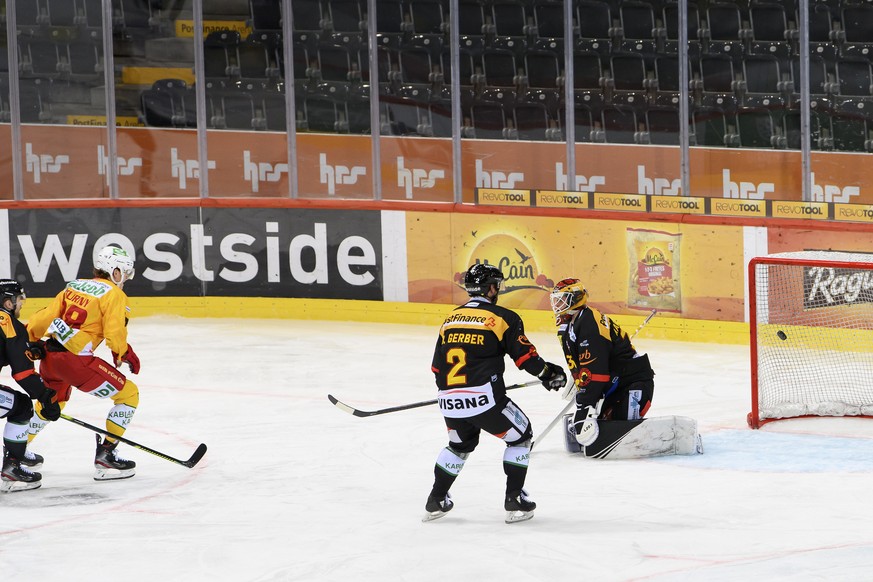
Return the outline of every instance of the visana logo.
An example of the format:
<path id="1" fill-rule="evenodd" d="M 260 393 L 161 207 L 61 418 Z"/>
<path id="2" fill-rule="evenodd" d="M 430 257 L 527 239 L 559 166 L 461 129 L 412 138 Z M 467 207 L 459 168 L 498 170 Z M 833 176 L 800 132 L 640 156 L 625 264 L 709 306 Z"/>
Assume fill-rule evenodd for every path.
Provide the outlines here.
<path id="1" fill-rule="evenodd" d="M 187 190 L 187 180 L 192 179 L 199 179 L 199 161 L 194 159 L 181 159 L 178 157 L 177 148 L 171 148 L 171 176 L 178 179 L 180 189 Z M 212 160 L 207 160 L 207 169 L 216 169 L 216 162 Z"/>
<path id="2" fill-rule="evenodd" d="M 477 408 L 481 406 L 487 406 L 490 402 L 488 395 L 485 394 L 476 396 L 463 398 L 439 398 L 439 404 L 440 408 L 446 410 L 467 410 Z"/>
<path id="3" fill-rule="evenodd" d="M 445 171 L 437 169 L 429 171 L 417 168 L 405 169 L 405 160 L 403 156 L 397 156 L 397 185 L 405 189 L 406 198 L 411 200 L 413 193 L 413 188 L 426 189 L 434 188 L 436 180 L 445 178 Z"/>
<path id="4" fill-rule="evenodd" d="M 524 180 L 524 174 L 520 172 L 509 173 L 508 175 L 503 172 L 497 171 L 488 172 L 483 169 L 483 162 L 480 158 L 475 161 L 476 179 L 476 187 L 481 188 L 499 188 L 514 189 L 516 184 Z"/>
<path id="5" fill-rule="evenodd" d="M 852 197 L 859 196 L 861 190 L 856 186 L 847 186 L 842 188 L 835 185 L 826 184 L 821 186 L 815 183 L 815 173 L 811 172 L 812 195 L 813 201 L 824 202 L 848 203 Z"/>
<path id="6" fill-rule="evenodd" d="M 259 193 L 259 184 L 261 181 L 270 182 L 279 182 L 283 173 L 288 174 L 288 163 L 281 163 L 273 164 L 266 162 L 255 163 L 251 161 L 251 152 L 245 149 L 243 153 L 244 165 L 244 179 L 251 183 L 253 193 Z"/>
<path id="7" fill-rule="evenodd" d="M 45 154 L 39 155 L 33 153 L 31 142 L 26 142 L 25 149 L 26 171 L 34 175 L 34 183 L 37 184 L 41 183 L 41 177 L 43 173 L 53 174 L 60 173 L 63 165 L 69 163 L 69 156 L 63 154 L 55 156 Z"/>
<path id="8" fill-rule="evenodd" d="M 327 184 L 328 195 L 336 195 L 336 185 L 349 185 L 356 184 L 359 177 L 365 176 L 367 172 L 367 168 L 363 166 L 354 166 L 350 168 L 346 166 L 337 165 L 333 166 L 328 164 L 326 154 L 322 153 L 319 156 L 319 169 L 320 183 Z"/>
<path id="9" fill-rule="evenodd" d="M 136 168 L 142 166 L 142 157 L 132 157 L 127 159 L 118 155 L 116 163 L 117 176 L 132 176 Z M 109 158 L 103 145 L 97 145 L 98 171 L 98 175 L 105 175 L 107 186 L 109 183 Z"/>
<path id="10" fill-rule="evenodd" d="M 732 181 L 729 169 L 723 169 L 723 198 L 755 199 L 760 200 L 765 199 L 767 193 L 772 194 L 775 190 L 775 184 L 766 182 L 758 184 L 751 182 L 741 182 L 738 184 Z"/>
<path id="11" fill-rule="evenodd" d="M 638 193 L 648 195 L 661 195 L 676 196 L 681 194 L 681 179 L 667 180 L 669 179 L 657 178 L 653 179 L 646 176 L 646 167 L 643 165 L 637 165 L 638 183 Z"/>
<path id="12" fill-rule="evenodd" d="M 583 175 L 575 175 L 573 190 L 583 192 L 595 192 L 597 187 L 605 185 L 605 176 L 599 175 L 592 175 L 590 178 Z M 556 190 L 569 190 L 568 183 L 568 178 L 564 170 L 563 163 L 556 162 L 555 166 L 556 182 Z"/>

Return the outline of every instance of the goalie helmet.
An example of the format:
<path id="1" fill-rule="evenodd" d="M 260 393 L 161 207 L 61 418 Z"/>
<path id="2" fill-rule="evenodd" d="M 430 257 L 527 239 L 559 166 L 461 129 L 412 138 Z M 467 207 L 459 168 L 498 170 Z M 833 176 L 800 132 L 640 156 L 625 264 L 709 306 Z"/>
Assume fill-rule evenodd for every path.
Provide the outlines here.
<path id="1" fill-rule="evenodd" d="M 133 260 L 124 249 L 112 246 L 106 246 L 97 255 L 94 262 L 94 268 L 99 271 L 108 274 L 110 279 L 118 285 L 126 281 L 134 278 L 135 273 Z M 114 273 L 115 269 L 119 269 L 121 276 L 121 280 L 117 282 L 114 278 Z"/>
<path id="2" fill-rule="evenodd" d="M 553 312 L 558 317 L 565 315 L 574 313 L 582 309 L 587 305 L 588 293 L 584 286 L 579 279 L 572 278 L 568 278 L 558 282 L 554 287 L 550 295 L 550 301 Z"/>
<path id="3" fill-rule="evenodd" d="M 492 285 L 496 285 L 499 291 L 505 278 L 502 272 L 493 265 L 481 263 L 476 263 L 469 268 L 464 277 L 464 286 L 467 292 L 471 296 L 485 296 Z"/>

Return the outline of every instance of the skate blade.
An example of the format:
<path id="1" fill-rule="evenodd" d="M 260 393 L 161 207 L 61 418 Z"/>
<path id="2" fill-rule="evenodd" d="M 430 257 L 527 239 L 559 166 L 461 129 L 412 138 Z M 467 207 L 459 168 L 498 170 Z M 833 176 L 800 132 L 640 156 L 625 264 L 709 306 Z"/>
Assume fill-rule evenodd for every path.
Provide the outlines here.
<path id="1" fill-rule="evenodd" d="M 28 482 L 20 481 L 8 481 L 4 479 L 0 482 L 0 493 L 11 493 L 36 489 L 40 488 L 42 484 L 41 481 Z"/>
<path id="2" fill-rule="evenodd" d="M 135 469 L 120 470 L 107 468 L 98 466 L 95 466 L 95 473 L 93 477 L 95 481 L 100 481 L 117 480 L 130 478 L 135 475 Z"/>
<path id="3" fill-rule="evenodd" d="M 438 511 L 434 512 L 427 512 L 423 517 L 421 522 L 425 523 L 439 519 L 447 515 L 448 511 Z"/>
<path id="4" fill-rule="evenodd" d="M 529 520 L 534 517 L 534 510 L 526 512 L 520 511 L 509 511 L 506 513 L 505 522 L 508 524 L 521 522 Z"/>
<path id="5" fill-rule="evenodd" d="M 22 465 L 26 467 L 30 470 L 33 471 L 38 470 L 42 468 L 43 464 L 42 462 L 31 464 L 25 462 L 21 462 Z"/>

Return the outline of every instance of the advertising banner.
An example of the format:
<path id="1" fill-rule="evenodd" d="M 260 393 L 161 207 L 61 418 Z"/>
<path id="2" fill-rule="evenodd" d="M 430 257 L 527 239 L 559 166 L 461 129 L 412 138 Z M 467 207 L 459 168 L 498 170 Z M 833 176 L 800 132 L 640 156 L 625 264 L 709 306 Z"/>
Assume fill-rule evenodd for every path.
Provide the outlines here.
<path id="1" fill-rule="evenodd" d="M 50 210 L 0 210 L 0 278 L 14 277 L 23 283 L 30 297 L 52 297 L 71 279 L 92 276 L 93 255 L 109 243 L 120 246 L 136 257 L 136 277 L 124 287 L 133 296 L 206 296 L 324 298 L 380 300 L 393 298 L 382 293 L 385 281 L 393 285 L 397 275 L 392 269 L 405 270 L 405 261 L 395 261 L 392 254 L 403 253 L 403 245 L 388 249 L 383 243 L 383 223 L 390 224 L 394 212 L 290 209 L 104 208 Z"/>
<path id="2" fill-rule="evenodd" d="M 555 282 L 567 277 L 579 277 L 589 291 L 592 304 L 611 314 L 636 314 L 656 308 L 688 318 L 730 321 L 744 321 L 743 227 L 709 226 L 628 221 L 519 216 L 453 214 L 409 212 L 407 218 L 409 302 L 461 304 L 468 297 L 463 287 L 463 273 L 475 262 L 494 264 L 504 273 L 506 290 L 499 301 L 510 308 L 550 310 L 549 293 Z M 434 252 L 434 248 L 450 248 L 450 253 Z"/>

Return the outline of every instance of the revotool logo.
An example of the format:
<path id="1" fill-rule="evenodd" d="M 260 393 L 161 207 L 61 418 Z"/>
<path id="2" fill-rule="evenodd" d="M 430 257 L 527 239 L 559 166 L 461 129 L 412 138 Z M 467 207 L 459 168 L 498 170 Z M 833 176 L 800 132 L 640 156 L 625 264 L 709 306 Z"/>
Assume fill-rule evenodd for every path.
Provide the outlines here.
<path id="1" fill-rule="evenodd" d="M 413 188 L 426 189 L 430 189 L 435 187 L 436 180 L 445 178 L 445 171 L 437 169 L 429 171 L 417 168 L 405 169 L 405 160 L 403 156 L 396 157 L 397 165 L 397 186 L 405 188 L 406 198 L 411 200 L 413 193 Z"/>
<path id="2" fill-rule="evenodd" d="M 179 187 L 183 190 L 187 189 L 187 179 L 199 179 L 199 164 L 198 160 L 188 159 L 181 159 L 178 157 L 177 148 L 171 148 L 171 173 L 172 177 L 177 178 L 179 182 Z M 207 169 L 216 169 L 216 163 L 212 160 L 207 160 Z"/>
<path id="3" fill-rule="evenodd" d="M 574 185 L 573 190 L 580 192 L 595 192 L 597 187 L 605 185 L 606 176 L 598 175 L 592 175 L 590 178 L 583 175 L 574 175 Z M 560 191 L 565 190 L 569 190 L 568 185 L 568 177 L 565 173 L 563 163 L 556 162 L 555 166 L 556 182 L 556 190 Z"/>
<path id="4" fill-rule="evenodd" d="M 116 163 L 116 167 L 118 176 L 132 176 L 136 168 L 142 166 L 142 157 L 132 157 L 128 159 L 118 156 Z M 109 158 L 103 145 L 97 145 L 98 171 L 98 175 L 105 175 L 107 185 L 109 182 Z"/>
<path id="5" fill-rule="evenodd" d="M 508 174 L 498 171 L 485 171 L 482 160 L 478 158 L 475 162 L 476 180 L 476 187 L 481 188 L 495 188 L 514 189 L 516 184 L 524 180 L 524 174 L 520 172 L 513 172 Z"/>
<path id="6" fill-rule="evenodd" d="M 367 168 L 363 166 L 352 166 L 351 168 L 339 165 L 334 166 L 327 164 L 327 155 L 323 153 L 319 153 L 319 169 L 320 183 L 327 185 L 329 195 L 335 195 L 336 191 L 336 185 L 351 185 L 357 183 L 358 178 L 367 174 Z"/>
<path id="7" fill-rule="evenodd" d="M 288 163 L 283 163 L 273 164 L 266 162 L 255 163 L 251 161 L 251 153 L 248 149 L 243 151 L 244 169 L 244 179 L 251 183 L 253 193 L 259 193 L 259 184 L 261 181 L 270 182 L 279 182 L 283 173 L 288 174 Z"/>
<path id="8" fill-rule="evenodd" d="M 723 197 L 728 198 L 751 199 L 764 200 L 767 193 L 772 194 L 775 190 L 775 184 L 766 182 L 758 184 L 751 182 L 742 182 L 736 183 L 732 181 L 729 169 L 723 169 Z"/>
<path id="9" fill-rule="evenodd" d="M 672 180 L 660 178 L 653 179 L 646 176 L 646 167 L 643 165 L 637 165 L 638 183 L 638 193 L 649 195 L 661 195 L 676 196 L 681 193 L 681 179 L 676 179 Z"/>
<path id="10" fill-rule="evenodd" d="M 38 155 L 33 153 L 31 142 L 26 142 L 25 149 L 26 171 L 34 175 L 34 183 L 38 184 L 41 183 L 41 177 L 43 173 L 53 174 L 60 173 L 63 165 L 69 163 L 69 156 L 63 154 L 55 156 L 44 154 Z"/>

